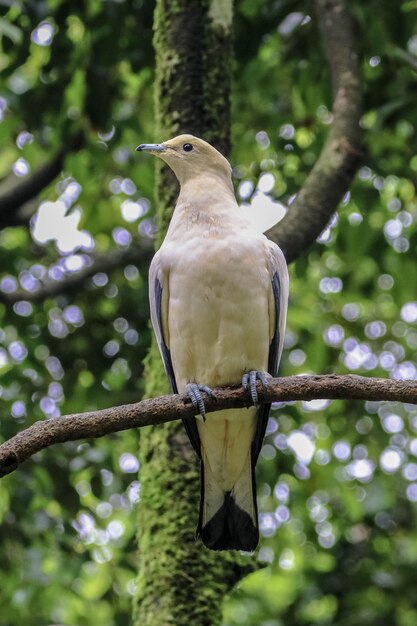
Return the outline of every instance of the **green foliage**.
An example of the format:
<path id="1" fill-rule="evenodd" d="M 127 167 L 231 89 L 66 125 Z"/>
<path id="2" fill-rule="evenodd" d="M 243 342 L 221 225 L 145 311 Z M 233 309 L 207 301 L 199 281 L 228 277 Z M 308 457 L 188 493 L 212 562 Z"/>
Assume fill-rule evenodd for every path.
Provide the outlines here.
<path id="1" fill-rule="evenodd" d="M 336 624 L 340 625 L 412 624 L 417 612 L 412 569 L 415 562 L 416 490 L 416 409 L 392 403 L 313 402 L 275 408 L 257 476 L 261 485 L 261 523 L 265 538 L 258 557 L 270 566 L 248 577 L 225 603 L 224 624 L 261 626 Z M 281 368 L 282 374 L 351 372 L 383 377 L 416 378 L 417 347 L 415 289 L 417 282 L 416 252 L 415 137 L 416 114 L 411 102 L 415 73 L 394 50 L 416 50 L 412 24 L 405 10 L 385 4 L 378 20 L 373 19 L 376 4 L 353 6 L 358 21 L 365 85 L 365 157 L 360 173 L 325 236 L 326 243 L 315 248 L 291 268 L 291 289 L 286 350 Z M 238 168 L 238 176 L 256 186 L 265 174 L 274 175 L 273 195 L 285 203 L 298 189 L 319 152 L 326 130 L 330 103 L 321 84 L 320 52 L 313 46 L 311 23 L 297 29 L 287 38 L 265 37 L 255 57 L 238 76 L 234 133 Z M 268 136 L 258 135 L 257 151 L 250 132 L 255 118 Z M 294 434 L 302 433 L 301 443 L 294 440 Z M 303 463 L 302 453 L 312 460 Z M 255 99 L 262 89 L 263 99 Z"/>
<path id="2" fill-rule="evenodd" d="M 336 625 L 341 626 L 414 626 L 417 619 L 415 592 L 417 469 L 417 413 L 412 406 L 351 402 L 320 402 L 275 406 L 258 473 L 263 538 L 258 556 L 265 568 L 248 576 L 224 603 L 224 626 Z M 152 4 L 135 0 L 116 2 L 50 0 L 9 6 L 1 19 L 0 135 L 2 192 L 23 180 L 10 172 L 21 158 L 33 174 L 81 129 L 86 140 L 81 150 L 66 155 L 63 175 L 44 191 L 36 204 L 68 202 L 60 233 L 87 231 L 83 246 L 65 248 L 65 239 L 40 241 L 26 225 L 6 227 L 0 233 L 0 287 L 3 293 L 15 285 L 35 290 L 49 277 L 69 276 L 95 252 L 107 254 L 133 241 L 137 247 L 153 229 L 153 163 L 134 154 L 136 144 L 153 139 L 153 55 L 151 47 Z M 416 377 L 417 326 L 416 322 L 417 244 L 415 68 L 416 64 L 415 3 L 372 2 L 351 2 L 356 19 L 365 88 L 364 128 L 366 132 L 363 167 L 323 240 L 291 268 L 291 298 L 282 374 L 355 372 L 375 376 Z M 137 433 L 127 432 L 91 442 L 67 443 L 43 452 L 0 483 L 0 625 L 78 624 L 111 626 L 128 623 L 134 592 L 137 483 Z M 36 420 L 132 401 L 142 397 L 143 360 L 150 344 L 145 263 L 139 262 L 88 280 L 74 291 L 33 304 L 0 305 L 0 435 L 4 440 Z M 232 128 L 236 187 L 246 203 L 262 188 L 272 200 L 287 203 L 303 182 L 322 147 L 330 119 L 330 87 L 313 15 L 302 24 L 290 12 L 309 13 L 309 3 L 238 2 L 235 25 L 236 53 Z M 54 27 L 50 45 L 36 44 L 36 30 L 43 21 Z M 142 207 L 140 216 L 126 220 L 126 201 Z M 70 183 L 79 185 L 78 197 L 68 201 Z"/>

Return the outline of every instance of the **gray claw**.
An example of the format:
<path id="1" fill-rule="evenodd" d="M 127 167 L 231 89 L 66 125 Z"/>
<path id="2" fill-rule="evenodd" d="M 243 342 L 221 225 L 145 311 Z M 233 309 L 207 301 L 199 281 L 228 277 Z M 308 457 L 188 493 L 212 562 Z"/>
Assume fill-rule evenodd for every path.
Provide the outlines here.
<path id="1" fill-rule="evenodd" d="M 200 385 L 198 386 L 200 390 L 205 392 L 208 395 L 214 398 L 216 397 L 213 391 L 209 386 L 205 385 Z"/>
<path id="2" fill-rule="evenodd" d="M 267 377 L 264 372 L 260 371 L 257 372 L 257 377 L 258 379 L 264 387 L 268 385 L 268 381 Z"/>
<path id="3" fill-rule="evenodd" d="M 256 387 L 256 380 L 259 380 L 263 386 L 266 386 L 268 383 L 267 379 L 265 375 L 262 371 L 251 370 L 242 376 L 242 385 L 245 389 L 245 390 L 250 392 L 253 403 L 256 407 L 258 404 L 258 395 Z"/>
<path id="4" fill-rule="evenodd" d="M 196 410 L 198 415 L 202 415 L 201 416 L 205 422 L 206 418 L 206 415 L 204 402 L 200 392 L 202 391 L 211 396 L 215 397 L 213 392 L 211 388 L 206 385 L 199 385 L 195 383 L 190 383 L 186 385 L 186 391 L 193 405 Z"/>
<path id="5" fill-rule="evenodd" d="M 253 403 L 256 406 L 258 403 L 258 395 L 256 387 L 257 373 L 256 371 L 250 371 L 249 375 L 250 381 L 250 391 Z"/>

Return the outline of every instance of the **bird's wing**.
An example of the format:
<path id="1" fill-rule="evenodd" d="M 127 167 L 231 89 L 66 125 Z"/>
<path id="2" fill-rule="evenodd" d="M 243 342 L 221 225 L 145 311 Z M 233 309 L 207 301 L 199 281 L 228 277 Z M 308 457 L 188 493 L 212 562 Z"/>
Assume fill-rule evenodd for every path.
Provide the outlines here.
<path id="1" fill-rule="evenodd" d="M 286 319 L 289 283 L 287 266 L 284 255 L 278 246 L 269 240 L 267 243 L 268 259 L 268 267 L 271 281 L 270 285 L 269 302 L 269 328 L 270 344 L 268 358 L 268 373 L 272 376 L 276 376 L 283 347 Z M 266 429 L 270 410 L 270 404 L 265 404 L 258 410 L 256 431 L 252 446 L 252 461 L 255 464 L 260 452 Z"/>
<path id="2" fill-rule="evenodd" d="M 168 379 L 173 393 L 178 393 L 178 389 L 171 358 L 170 349 L 168 320 L 169 310 L 169 288 L 168 273 L 163 270 L 160 260 L 160 254 L 158 251 L 152 261 L 149 272 L 149 293 L 151 320 Z M 197 454 L 200 458 L 200 440 L 195 418 L 184 419 L 183 423 L 191 443 Z"/>

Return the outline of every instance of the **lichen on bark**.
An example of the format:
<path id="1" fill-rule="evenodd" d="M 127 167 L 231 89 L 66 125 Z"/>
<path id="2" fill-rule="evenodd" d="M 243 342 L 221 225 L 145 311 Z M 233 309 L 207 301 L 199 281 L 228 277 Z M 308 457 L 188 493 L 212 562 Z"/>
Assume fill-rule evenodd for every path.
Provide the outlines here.
<path id="1" fill-rule="evenodd" d="M 139 571 L 134 606 L 134 626 L 194 625 L 199 626 L 213 626 L 221 623 L 221 609 L 224 596 L 243 575 L 253 570 L 254 559 L 230 553 L 212 553 L 195 540 L 199 501 L 199 471 L 198 462 L 181 424 L 171 423 L 141 433 L 140 447 L 141 473 L 141 502 L 138 508 Z M 231 22 L 212 19 L 209 0 L 156 0 L 154 42 L 156 58 L 155 109 L 158 131 L 158 142 L 184 132 L 206 139 L 227 155 L 230 149 L 230 100 L 232 49 Z M 161 243 L 175 203 L 178 186 L 170 170 L 157 166 L 157 206 L 158 230 L 157 247 Z M 146 361 L 146 396 L 166 393 L 167 385 L 157 348 L 153 345 Z"/>

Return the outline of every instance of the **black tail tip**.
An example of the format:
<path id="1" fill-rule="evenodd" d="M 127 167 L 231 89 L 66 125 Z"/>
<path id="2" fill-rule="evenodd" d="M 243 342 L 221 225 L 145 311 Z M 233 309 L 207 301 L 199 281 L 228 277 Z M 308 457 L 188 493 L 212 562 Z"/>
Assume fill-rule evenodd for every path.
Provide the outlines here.
<path id="1" fill-rule="evenodd" d="M 259 533 L 258 528 L 251 516 L 237 505 L 230 493 L 226 493 L 224 503 L 214 516 L 210 519 L 206 525 L 197 529 L 197 537 L 199 537 L 207 548 L 218 551 L 223 550 L 236 550 L 249 552 L 253 552 L 257 547 L 259 539 Z"/>

